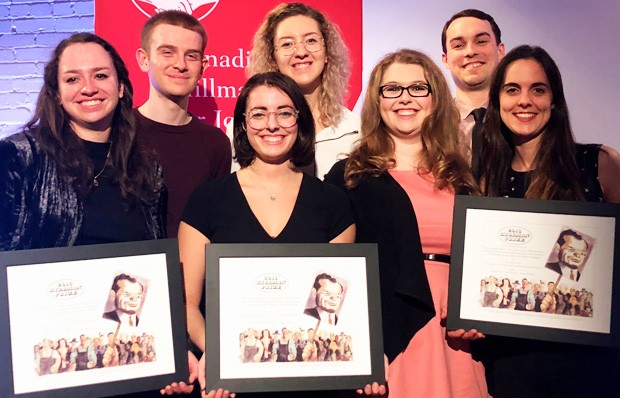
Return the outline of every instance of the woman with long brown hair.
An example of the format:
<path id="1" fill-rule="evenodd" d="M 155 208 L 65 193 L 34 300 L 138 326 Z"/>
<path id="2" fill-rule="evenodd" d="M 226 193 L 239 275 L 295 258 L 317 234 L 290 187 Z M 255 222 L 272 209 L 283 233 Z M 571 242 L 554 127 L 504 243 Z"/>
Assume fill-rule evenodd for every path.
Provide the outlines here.
<path id="1" fill-rule="evenodd" d="M 576 143 L 570 125 L 569 114 L 559 68 L 548 53 L 540 47 L 522 45 L 513 49 L 500 61 L 490 87 L 489 104 L 482 130 L 483 143 L 481 167 L 484 195 L 518 198 L 620 203 L 620 185 L 617 180 L 620 173 L 620 153 L 605 145 Z M 481 343 L 481 355 L 485 353 L 494 397 L 526 396 L 612 396 L 618 389 L 617 375 L 620 363 L 618 350 L 520 339 L 492 337 Z M 559 298 L 558 307 L 564 307 L 564 299 Z"/>
<path id="2" fill-rule="evenodd" d="M 466 339 L 483 337 L 476 331 L 459 330 L 447 337 L 444 322 L 447 312 L 447 295 L 453 203 L 455 194 L 475 194 L 479 192 L 462 152 L 458 129 L 459 117 L 442 72 L 425 54 L 413 50 L 403 49 L 385 56 L 372 71 L 362 111 L 362 139 L 349 158 L 336 164 L 325 179 L 346 189 L 353 207 L 357 231 L 356 242 L 378 243 L 383 317 L 384 349 L 390 363 L 388 384 L 390 397 L 482 397 L 487 395 L 483 366 L 471 358 Z"/>
<path id="3" fill-rule="evenodd" d="M 165 234 L 164 213 L 165 192 L 160 167 L 137 145 L 132 110 L 132 88 L 127 69 L 116 50 L 102 38 L 90 33 L 77 33 L 64 40 L 57 46 L 45 68 L 43 88 L 39 96 L 35 113 L 22 132 L 10 136 L 0 141 L 0 250 L 16 250 L 162 238 Z"/>

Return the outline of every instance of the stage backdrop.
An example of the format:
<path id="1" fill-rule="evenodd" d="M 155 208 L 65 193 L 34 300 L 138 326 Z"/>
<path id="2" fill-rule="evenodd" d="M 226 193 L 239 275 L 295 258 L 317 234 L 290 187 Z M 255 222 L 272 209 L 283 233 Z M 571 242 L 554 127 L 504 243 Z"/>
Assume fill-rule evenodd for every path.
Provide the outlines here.
<path id="1" fill-rule="evenodd" d="M 135 92 L 134 104 L 139 107 L 148 97 L 148 77 L 138 67 L 135 54 L 140 45 L 140 31 L 145 21 L 159 9 L 176 9 L 188 12 L 201 21 L 208 34 L 208 43 L 206 51 L 210 64 L 199 83 L 189 102 L 189 111 L 222 129 L 231 121 L 236 98 L 246 79 L 245 72 L 254 34 L 263 20 L 267 12 L 283 1 L 277 0 L 234 0 L 95 0 L 95 32 L 108 40 L 116 47 L 129 69 Z M 362 62 L 362 0 L 323 1 L 319 0 L 306 0 L 305 3 L 318 9 L 339 26 L 349 50 L 352 61 L 352 76 L 349 82 L 350 97 L 348 104 L 351 109 L 355 105 L 361 90 Z"/>

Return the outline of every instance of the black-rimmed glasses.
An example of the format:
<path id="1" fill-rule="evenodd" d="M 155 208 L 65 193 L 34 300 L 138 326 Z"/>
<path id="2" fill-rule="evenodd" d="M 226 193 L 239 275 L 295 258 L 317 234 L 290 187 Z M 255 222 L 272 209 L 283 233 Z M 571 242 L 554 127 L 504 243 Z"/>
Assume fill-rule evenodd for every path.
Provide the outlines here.
<path id="1" fill-rule="evenodd" d="M 408 93 L 411 97 L 426 97 L 430 95 L 432 91 L 429 85 L 425 84 L 416 83 L 407 87 L 399 86 L 401 85 L 390 84 L 379 87 L 379 92 L 382 97 L 390 99 L 397 98 L 401 97 L 401 96 L 406 89 Z"/>
<path id="2" fill-rule="evenodd" d="M 268 126 L 270 115 L 274 114 L 278 125 L 283 128 L 290 128 L 296 124 L 299 111 L 292 108 L 286 108 L 276 111 L 269 112 L 264 110 L 254 110 L 244 113 L 244 115 L 249 126 L 257 130 L 261 130 L 267 128 Z"/>

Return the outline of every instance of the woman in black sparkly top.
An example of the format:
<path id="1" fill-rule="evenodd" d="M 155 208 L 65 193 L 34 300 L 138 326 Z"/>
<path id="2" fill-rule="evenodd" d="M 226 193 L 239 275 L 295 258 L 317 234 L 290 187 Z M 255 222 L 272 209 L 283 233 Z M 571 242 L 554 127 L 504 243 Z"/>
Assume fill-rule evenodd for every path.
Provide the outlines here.
<path id="1" fill-rule="evenodd" d="M 44 73 L 44 82 L 34 115 L 22 131 L 0 141 L 0 251 L 154 239 L 165 236 L 164 209 L 165 194 L 160 167 L 137 146 L 132 109 L 132 88 L 126 67 L 115 49 L 103 39 L 91 33 L 78 33 L 62 41 L 55 49 Z"/>
<path id="2" fill-rule="evenodd" d="M 620 185 L 617 180 L 620 173 L 620 156 L 616 150 L 600 144 L 577 144 L 573 136 L 559 68 L 543 48 L 524 45 L 511 50 L 499 64 L 490 88 L 489 106 L 483 126 L 483 141 L 481 171 L 481 184 L 486 195 L 533 199 L 607 202 L 620 203 Z M 494 397 L 550 397 L 613 396 L 620 386 L 618 379 L 620 352 L 616 349 L 492 336 L 487 335 L 485 341 L 475 342 L 474 348 L 482 358 L 486 369 L 489 388 Z"/>

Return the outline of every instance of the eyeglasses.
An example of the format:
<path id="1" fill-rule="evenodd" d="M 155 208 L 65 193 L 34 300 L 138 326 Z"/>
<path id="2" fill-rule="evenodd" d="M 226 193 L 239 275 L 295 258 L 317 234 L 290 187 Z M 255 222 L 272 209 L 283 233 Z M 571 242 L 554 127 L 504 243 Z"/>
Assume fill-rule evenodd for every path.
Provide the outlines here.
<path id="1" fill-rule="evenodd" d="M 313 53 L 320 51 L 324 46 L 324 39 L 317 34 L 308 36 L 302 41 L 298 42 L 291 38 L 284 38 L 279 40 L 275 47 L 275 51 L 278 51 L 281 55 L 286 56 L 292 55 L 297 52 L 298 44 L 301 43 L 308 52 Z"/>
<path id="2" fill-rule="evenodd" d="M 415 83 L 407 87 L 392 84 L 381 86 L 379 88 L 379 92 L 382 97 L 390 99 L 402 97 L 401 96 L 406 89 L 411 97 L 425 97 L 429 96 L 433 92 L 428 84 L 423 84 Z"/>
<path id="3" fill-rule="evenodd" d="M 276 111 L 269 112 L 262 110 L 253 110 L 242 115 L 244 115 L 249 126 L 254 129 L 259 130 L 267 128 L 268 126 L 270 115 L 274 114 L 278 125 L 283 128 L 289 128 L 295 125 L 297 122 L 299 111 L 292 108 L 286 108 Z"/>

